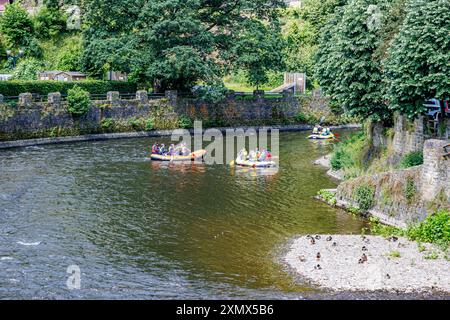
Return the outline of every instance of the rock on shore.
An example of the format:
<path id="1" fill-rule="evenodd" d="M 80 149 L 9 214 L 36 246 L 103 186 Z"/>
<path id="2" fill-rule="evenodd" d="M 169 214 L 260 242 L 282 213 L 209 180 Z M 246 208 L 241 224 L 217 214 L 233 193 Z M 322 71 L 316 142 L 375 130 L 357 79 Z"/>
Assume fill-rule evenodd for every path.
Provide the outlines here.
<path id="1" fill-rule="evenodd" d="M 314 240 L 306 236 L 299 237 L 293 241 L 284 259 L 293 271 L 309 282 L 323 288 L 346 291 L 374 291 L 379 290 L 409 292 L 429 292 L 434 291 L 450 293 L 450 263 L 439 248 L 429 244 L 420 245 L 404 238 L 396 238 L 386 239 L 380 236 L 336 235 L 312 235 Z"/>
<path id="2" fill-rule="evenodd" d="M 318 165 L 329 169 L 327 172 L 328 175 L 338 180 L 343 180 L 344 178 L 344 174 L 342 170 L 333 170 L 330 163 L 332 154 L 328 154 L 314 161 L 314 165 Z"/>

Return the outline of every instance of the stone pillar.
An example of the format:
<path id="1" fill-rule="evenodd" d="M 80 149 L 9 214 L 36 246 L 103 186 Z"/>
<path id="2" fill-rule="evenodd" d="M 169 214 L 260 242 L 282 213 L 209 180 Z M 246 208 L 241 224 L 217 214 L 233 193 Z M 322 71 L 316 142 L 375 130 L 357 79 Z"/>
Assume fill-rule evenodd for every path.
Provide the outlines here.
<path id="1" fill-rule="evenodd" d="M 21 106 L 28 106 L 32 104 L 33 100 L 32 94 L 30 93 L 22 93 L 20 94 L 19 95 L 18 104 Z"/>
<path id="2" fill-rule="evenodd" d="M 115 103 L 119 101 L 120 99 L 120 93 L 116 91 L 111 91 L 107 92 L 107 101 L 109 101 L 111 103 Z"/>
<path id="3" fill-rule="evenodd" d="M 382 122 L 371 122 L 367 132 L 369 136 L 369 141 L 371 141 L 373 146 L 377 148 L 380 147 L 384 146 L 388 143 L 386 143 L 386 138 L 384 135 L 384 127 Z"/>
<path id="4" fill-rule="evenodd" d="M 177 103 L 178 98 L 178 94 L 177 90 L 166 90 L 165 92 L 165 96 L 168 100 L 171 105 L 176 105 Z"/>
<path id="5" fill-rule="evenodd" d="M 4 97 L 1 93 L 0 95 L 0 104 L 3 104 L 4 102 Z"/>
<path id="6" fill-rule="evenodd" d="M 263 100 L 265 95 L 265 91 L 263 90 L 254 90 L 253 95 L 257 101 L 261 101 Z"/>
<path id="7" fill-rule="evenodd" d="M 448 145 L 450 141 L 430 139 L 424 142 L 424 162 L 421 175 L 421 187 L 422 199 L 425 201 L 432 201 L 438 197 L 443 191 L 449 202 L 450 200 L 450 159 L 442 157 L 445 153 L 444 146 Z"/>
<path id="8" fill-rule="evenodd" d="M 423 150 L 424 146 L 424 116 L 419 116 L 414 120 L 413 125 L 413 131 L 411 134 L 411 150 L 410 152 Z"/>
<path id="9" fill-rule="evenodd" d="M 56 92 L 52 93 L 49 93 L 48 96 L 48 103 L 53 105 L 56 106 L 60 105 L 61 103 L 61 96 L 60 92 Z"/>
<path id="10" fill-rule="evenodd" d="M 148 103 L 148 94 L 146 90 L 140 90 L 136 92 L 136 101 L 137 99 L 140 103 L 144 104 Z"/>
<path id="11" fill-rule="evenodd" d="M 423 149 L 424 141 L 424 128 L 423 123 L 424 119 L 423 116 L 420 116 L 411 123 L 405 116 L 397 113 L 394 118 L 394 129 L 395 131 L 393 145 L 395 154 L 399 155 L 403 155 L 412 152 L 416 151 L 420 151 Z"/>

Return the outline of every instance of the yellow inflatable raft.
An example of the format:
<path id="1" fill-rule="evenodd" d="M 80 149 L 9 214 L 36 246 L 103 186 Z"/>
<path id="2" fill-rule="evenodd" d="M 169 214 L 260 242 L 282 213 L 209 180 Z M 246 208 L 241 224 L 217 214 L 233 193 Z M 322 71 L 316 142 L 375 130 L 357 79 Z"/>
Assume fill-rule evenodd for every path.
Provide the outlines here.
<path id="1" fill-rule="evenodd" d="M 332 133 L 328 134 L 330 135 L 313 134 L 308 137 L 308 139 L 312 139 L 325 140 L 334 139 L 335 137 L 336 136 Z"/>
<path id="2" fill-rule="evenodd" d="M 207 153 L 206 150 L 198 150 L 193 152 L 186 156 L 175 156 L 165 155 L 153 154 L 151 155 L 151 159 L 155 161 L 191 161 L 202 158 Z"/>
<path id="3" fill-rule="evenodd" d="M 264 167 L 272 167 L 276 166 L 276 163 L 273 161 L 253 161 L 237 159 L 236 158 L 235 163 L 236 165 L 240 166 L 257 168 Z"/>

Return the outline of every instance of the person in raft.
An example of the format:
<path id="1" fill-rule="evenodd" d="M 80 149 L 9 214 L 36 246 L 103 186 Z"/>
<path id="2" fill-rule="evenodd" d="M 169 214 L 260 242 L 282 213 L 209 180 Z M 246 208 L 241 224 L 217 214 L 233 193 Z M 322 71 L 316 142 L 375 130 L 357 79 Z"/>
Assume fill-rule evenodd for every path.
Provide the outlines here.
<path id="1" fill-rule="evenodd" d="M 174 156 L 176 155 L 175 146 L 176 145 L 172 144 L 169 146 L 168 153 L 170 156 Z"/>
<path id="2" fill-rule="evenodd" d="M 165 146 L 165 144 L 161 144 L 160 148 L 159 149 L 159 154 L 161 155 L 165 155 L 167 154 L 167 150 Z"/>
<path id="3" fill-rule="evenodd" d="M 324 128 L 322 134 L 323 136 L 327 136 L 331 134 L 331 129 L 329 127 L 325 127 L 327 128 Z"/>
<path id="4" fill-rule="evenodd" d="M 152 146 L 152 154 L 159 154 L 159 146 L 158 142 L 155 142 Z"/>

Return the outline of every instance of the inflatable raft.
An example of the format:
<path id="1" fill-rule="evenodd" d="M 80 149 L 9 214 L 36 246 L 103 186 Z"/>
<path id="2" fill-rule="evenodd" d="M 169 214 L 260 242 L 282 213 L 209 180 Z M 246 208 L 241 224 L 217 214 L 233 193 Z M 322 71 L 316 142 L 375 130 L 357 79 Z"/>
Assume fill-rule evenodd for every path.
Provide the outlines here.
<path id="1" fill-rule="evenodd" d="M 263 168 L 272 167 L 276 166 L 276 163 L 273 161 L 254 161 L 246 160 L 236 159 L 235 164 L 239 166 L 249 167 L 258 168 Z"/>
<path id="2" fill-rule="evenodd" d="M 186 156 L 174 156 L 166 155 L 152 154 L 151 156 L 151 160 L 158 161 L 193 161 L 202 158 L 207 153 L 206 150 L 198 150 L 193 152 Z"/>
<path id="3" fill-rule="evenodd" d="M 330 133 L 329 135 L 313 134 L 308 137 L 308 139 L 326 140 L 327 140 L 336 138 L 335 137 L 334 134 Z"/>

